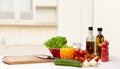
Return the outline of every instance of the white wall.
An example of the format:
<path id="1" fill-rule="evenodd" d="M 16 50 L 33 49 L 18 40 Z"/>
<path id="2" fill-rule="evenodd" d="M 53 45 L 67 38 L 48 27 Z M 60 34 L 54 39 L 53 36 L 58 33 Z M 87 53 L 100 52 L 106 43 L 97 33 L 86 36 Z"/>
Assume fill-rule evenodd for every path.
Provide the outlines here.
<path id="1" fill-rule="evenodd" d="M 72 0 L 59 0 L 58 4 L 59 6 L 58 5 L 59 9 L 58 8 L 59 12 L 59 16 L 58 31 L 59 35 L 67 36 L 65 37 L 68 39 L 68 43 L 75 42 L 79 42 L 81 37 L 80 34 L 81 36 L 81 31 L 80 33 L 81 29 L 80 25 L 81 21 L 81 4 L 80 0 L 74 0 L 76 1 Z"/>
<path id="2" fill-rule="evenodd" d="M 82 42 L 84 47 L 85 47 L 85 38 L 87 34 L 87 27 L 93 25 L 94 25 L 94 36 L 98 35 L 97 34 L 97 27 L 103 27 L 103 35 L 105 36 L 105 40 L 108 40 L 110 44 L 109 47 L 110 55 L 116 56 L 120 56 L 120 53 L 118 53 L 120 50 L 120 45 L 119 41 L 120 31 L 120 0 L 59 0 L 60 2 L 58 7 L 60 8 L 59 11 L 59 17 L 58 32 L 59 34 L 64 35 L 68 38 L 69 42 L 69 43 L 77 41 L 78 42 Z M 93 3 L 94 8 L 93 9 L 94 9 L 93 13 L 95 14 L 92 14 L 92 9 L 91 11 L 92 7 L 92 1 L 94 1 L 94 5 Z M 91 23 L 93 22 L 94 24 Z"/>
<path id="3" fill-rule="evenodd" d="M 108 40 L 110 44 L 109 47 L 110 55 L 120 56 L 120 52 L 119 54 L 120 48 L 120 39 L 119 41 L 120 37 L 120 0 L 94 0 L 94 23 L 95 29 L 98 27 L 103 27 L 103 35 L 105 36 L 105 40 Z M 96 29 L 95 31 L 95 35 L 97 33 Z"/>
<path id="4" fill-rule="evenodd" d="M 58 9 L 59 7 L 58 12 L 59 12 L 58 15 L 59 13 L 58 26 L 58 34 L 66 36 L 68 40 L 68 44 L 72 44 L 74 42 L 81 42 L 84 49 L 85 47 L 85 39 L 87 34 L 88 26 L 92 26 L 92 1 L 90 0 L 59 0 Z"/>

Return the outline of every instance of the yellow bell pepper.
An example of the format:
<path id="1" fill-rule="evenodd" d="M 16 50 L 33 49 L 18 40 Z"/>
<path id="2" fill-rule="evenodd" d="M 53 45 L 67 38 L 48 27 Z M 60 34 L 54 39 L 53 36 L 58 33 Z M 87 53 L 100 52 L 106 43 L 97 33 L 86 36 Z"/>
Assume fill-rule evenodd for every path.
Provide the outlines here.
<path id="1" fill-rule="evenodd" d="M 74 48 L 61 48 L 60 51 L 60 58 L 63 59 L 73 59 L 74 57 Z"/>

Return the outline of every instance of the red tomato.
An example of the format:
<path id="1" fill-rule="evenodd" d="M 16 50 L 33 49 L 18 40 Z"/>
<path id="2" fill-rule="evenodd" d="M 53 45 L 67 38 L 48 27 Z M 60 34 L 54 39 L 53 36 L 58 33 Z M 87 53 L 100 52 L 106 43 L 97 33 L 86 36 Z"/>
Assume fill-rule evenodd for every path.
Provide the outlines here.
<path id="1" fill-rule="evenodd" d="M 79 60 L 79 57 L 76 56 L 74 59 L 77 60 Z"/>
<path id="2" fill-rule="evenodd" d="M 82 62 L 86 61 L 85 60 L 85 58 L 81 57 L 78 59 Z"/>
<path id="3" fill-rule="evenodd" d="M 87 50 L 83 50 L 84 54 L 86 55 L 87 54 Z"/>
<path id="4" fill-rule="evenodd" d="M 96 57 L 95 53 L 93 56 Z"/>
<path id="5" fill-rule="evenodd" d="M 79 54 L 80 49 L 74 49 L 75 52 L 74 53 L 75 56 L 78 56 Z"/>
<path id="6" fill-rule="evenodd" d="M 98 62 L 100 58 L 99 57 L 95 57 L 95 61 Z"/>
<path id="7" fill-rule="evenodd" d="M 84 56 L 85 55 L 83 51 L 81 49 L 79 52 L 80 56 Z"/>
<path id="8" fill-rule="evenodd" d="M 86 55 L 83 57 L 86 59 L 89 57 Z"/>
<path id="9" fill-rule="evenodd" d="M 91 54 L 87 54 L 87 58 L 91 58 Z"/>
<path id="10" fill-rule="evenodd" d="M 88 63 L 91 59 L 92 58 L 87 58 Z"/>
<path id="11" fill-rule="evenodd" d="M 95 55 L 91 55 L 90 57 L 91 59 L 95 58 Z"/>

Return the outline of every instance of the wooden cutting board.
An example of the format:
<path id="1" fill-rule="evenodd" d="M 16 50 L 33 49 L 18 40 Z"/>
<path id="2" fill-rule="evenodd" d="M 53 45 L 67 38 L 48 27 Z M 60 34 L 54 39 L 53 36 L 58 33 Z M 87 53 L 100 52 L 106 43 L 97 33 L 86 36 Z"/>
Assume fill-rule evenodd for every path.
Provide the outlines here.
<path id="1" fill-rule="evenodd" d="M 36 63 L 40 63 L 53 62 L 53 59 L 46 59 L 38 58 L 34 56 L 31 55 L 27 56 L 29 55 L 25 56 L 6 56 L 2 58 L 2 61 L 7 64 L 11 64 L 9 65 L 14 64 L 25 64 Z"/>

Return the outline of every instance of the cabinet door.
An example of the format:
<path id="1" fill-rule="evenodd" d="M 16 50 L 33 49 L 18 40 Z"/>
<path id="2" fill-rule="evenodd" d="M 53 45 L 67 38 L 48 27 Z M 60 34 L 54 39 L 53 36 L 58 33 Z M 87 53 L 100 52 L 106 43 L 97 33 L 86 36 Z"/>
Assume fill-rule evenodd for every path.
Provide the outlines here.
<path id="1" fill-rule="evenodd" d="M 20 0 L 20 20 L 28 20 L 33 19 L 33 8 L 34 10 L 33 5 L 33 0 Z"/>
<path id="2" fill-rule="evenodd" d="M 35 21 L 40 24 L 49 25 L 56 25 L 57 24 L 56 20 L 57 22 L 57 0 L 35 0 L 36 8 L 36 10 L 35 15 L 36 13 L 35 17 Z"/>
<path id="3" fill-rule="evenodd" d="M 32 20 L 33 18 L 33 12 L 34 8 L 33 4 L 33 0 L 0 0 L 0 20 L 4 22 L 6 22 L 8 20 L 9 23 L 11 19 L 12 20 L 14 21 L 12 22 L 17 22 L 15 21 L 20 22 L 22 20 Z"/>
<path id="4" fill-rule="evenodd" d="M 15 11 L 14 5 L 15 7 L 14 0 L 0 0 L 0 20 L 12 20 L 16 17 L 15 16 L 14 12 L 15 14 L 14 10 Z"/>

